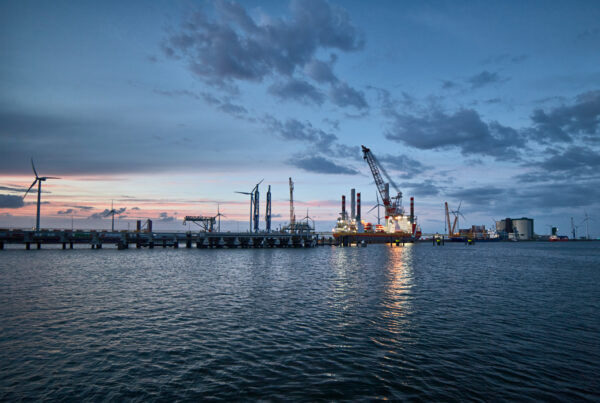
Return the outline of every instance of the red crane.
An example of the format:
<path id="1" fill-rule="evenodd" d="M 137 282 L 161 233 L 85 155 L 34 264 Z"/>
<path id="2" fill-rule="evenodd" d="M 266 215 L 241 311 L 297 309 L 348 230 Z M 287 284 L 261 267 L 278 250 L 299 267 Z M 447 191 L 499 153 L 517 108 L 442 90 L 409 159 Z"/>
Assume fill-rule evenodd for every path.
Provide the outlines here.
<path id="1" fill-rule="evenodd" d="M 377 160 L 368 147 L 362 146 L 363 157 L 368 163 L 374 178 L 377 187 L 382 199 L 385 209 L 386 220 L 391 216 L 392 217 L 403 214 L 401 206 L 402 193 L 394 182 L 387 173 L 381 164 Z M 390 197 L 389 192 L 389 184 L 390 182 L 397 192 L 397 196 L 393 197 Z M 382 177 L 381 172 L 385 176 L 389 183 L 385 183 Z"/>

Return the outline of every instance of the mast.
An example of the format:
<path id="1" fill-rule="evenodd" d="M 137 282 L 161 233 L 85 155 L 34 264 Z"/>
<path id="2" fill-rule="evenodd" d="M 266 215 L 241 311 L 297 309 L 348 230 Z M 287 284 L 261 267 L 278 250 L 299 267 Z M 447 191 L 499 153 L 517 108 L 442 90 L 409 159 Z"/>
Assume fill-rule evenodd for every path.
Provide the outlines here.
<path id="1" fill-rule="evenodd" d="M 294 232 L 295 226 L 295 216 L 294 211 L 293 196 L 294 184 L 291 177 L 289 179 L 290 199 L 290 230 Z"/>

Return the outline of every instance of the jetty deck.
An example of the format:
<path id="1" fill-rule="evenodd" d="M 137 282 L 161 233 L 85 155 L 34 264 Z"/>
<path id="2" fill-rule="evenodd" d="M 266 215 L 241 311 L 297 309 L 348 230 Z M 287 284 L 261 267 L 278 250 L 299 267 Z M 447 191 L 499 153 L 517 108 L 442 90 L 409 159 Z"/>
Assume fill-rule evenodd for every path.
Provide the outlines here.
<path id="1" fill-rule="evenodd" d="M 284 232 L 260 232 L 256 233 L 242 232 L 160 232 L 126 231 L 62 230 L 37 230 L 0 229 L 0 249 L 4 249 L 5 245 L 23 245 L 26 250 L 34 249 L 41 249 L 45 245 L 61 245 L 63 249 L 73 249 L 75 245 L 87 245 L 93 249 L 100 249 L 105 245 L 115 246 L 119 249 L 167 247 L 204 248 L 308 248 L 326 244 L 325 239 L 317 233 L 309 232 L 288 233 Z"/>

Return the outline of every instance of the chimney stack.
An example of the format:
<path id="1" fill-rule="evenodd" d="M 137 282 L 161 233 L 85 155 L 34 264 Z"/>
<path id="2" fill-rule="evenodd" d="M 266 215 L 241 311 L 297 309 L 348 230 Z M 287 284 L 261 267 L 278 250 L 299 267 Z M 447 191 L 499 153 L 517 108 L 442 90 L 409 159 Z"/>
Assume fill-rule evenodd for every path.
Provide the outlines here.
<path id="1" fill-rule="evenodd" d="M 355 210 L 356 202 L 355 193 L 355 189 L 351 189 L 351 220 L 354 220 L 355 218 L 355 214 L 356 208 Z"/>
<path id="2" fill-rule="evenodd" d="M 342 195 L 342 220 L 346 220 L 346 200 L 345 195 Z"/>
<path id="3" fill-rule="evenodd" d="M 359 222 L 361 221 L 361 202 L 360 197 L 361 193 L 360 192 L 356 194 L 356 221 Z"/>

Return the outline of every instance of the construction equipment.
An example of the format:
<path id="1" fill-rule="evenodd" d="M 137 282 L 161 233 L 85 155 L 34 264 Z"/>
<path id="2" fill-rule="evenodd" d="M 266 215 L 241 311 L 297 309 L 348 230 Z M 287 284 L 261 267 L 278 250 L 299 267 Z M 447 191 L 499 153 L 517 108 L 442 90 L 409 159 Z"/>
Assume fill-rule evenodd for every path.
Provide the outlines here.
<path id="1" fill-rule="evenodd" d="M 458 206 L 457 210 L 450 210 L 446 201 L 445 204 L 445 211 L 446 219 L 448 234 L 451 237 L 456 235 L 460 232 L 459 227 L 459 216 L 465 218 L 463 214 L 460 211 L 461 206 L 462 204 L 462 200 Z M 454 214 L 454 218 L 452 226 L 450 221 L 450 213 Z"/>
<path id="2" fill-rule="evenodd" d="M 403 215 L 403 211 L 401 205 L 402 193 L 383 167 L 377 160 L 369 148 L 362 145 L 363 158 L 366 160 L 370 168 L 385 208 L 385 217 L 387 221 L 391 217 Z M 391 197 L 389 193 L 389 185 L 390 183 L 397 192 L 397 196 Z M 385 183 L 382 176 L 382 173 L 389 182 Z"/>
<path id="3" fill-rule="evenodd" d="M 185 216 L 183 223 L 184 226 L 187 221 L 192 222 L 200 227 L 205 232 L 213 232 L 214 226 L 216 220 L 215 217 L 203 216 Z"/>

